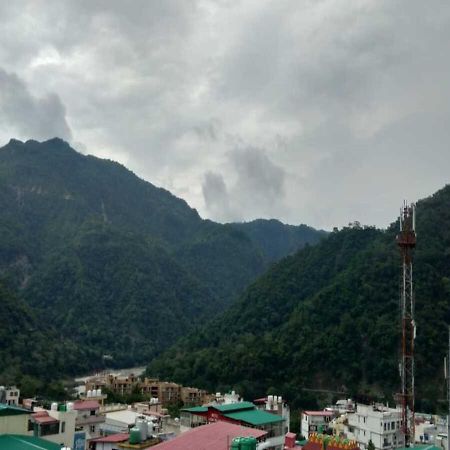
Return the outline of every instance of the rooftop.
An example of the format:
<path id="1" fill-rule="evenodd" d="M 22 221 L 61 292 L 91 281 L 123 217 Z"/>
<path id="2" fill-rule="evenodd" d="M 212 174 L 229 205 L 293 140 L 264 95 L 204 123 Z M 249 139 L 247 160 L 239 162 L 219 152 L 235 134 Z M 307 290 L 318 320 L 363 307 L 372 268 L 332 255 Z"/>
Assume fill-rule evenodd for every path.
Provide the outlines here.
<path id="1" fill-rule="evenodd" d="M 24 414 L 31 414 L 31 411 L 30 411 L 26 409 L 6 404 L 0 404 L 0 416 L 8 416 Z"/>
<path id="2" fill-rule="evenodd" d="M 247 423 L 256 426 L 280 422 L 285 420 L 282 417 L 262 410 L 255 410 L 240 411 L 224 414 L 225 417 L 238 421 Z"/>
<path id="3" fill-rule="evenodd" d="M 112 435 L 95 438 L 90 440 L 89 442 L 106 443 L 115 443 L 127 441 L 129 438 L 129 434 L 127 433 L 119 433 L 115 434 L 112 434 Z"/>
<path id="4" fill-rule="evenodd" d="M 17 435 L 13 434 L 4 434 L 0 436 L 0 449 L 17 450 L 61 450 L 61 446 L 57 444 L 38 438 L 30 436 Z"/>
<path id="5" fill-rule="evenodd" d="M 239 437 L 254 437 L 258 439 L 266 435 L 267 432 L 260 430 L 244 427 L 221 421 L 197 427 L 186 432 L 173 439 L 150 448 L 157 450 L 206 450 L 228 448 L 234 438 Z"/>
<path id="6" fill-rule="evenodd" d="M 324 410 L 320 411 L 313 411 L 309 410 L 307 411 L 303 411 L 303 415 L 304 414 L 311 416 L 333 416 L 334 414 L 333 412 Z"/>
<path id="7" fill-rule="evenodd" d="M 251 402 L 247 402 L 243 401 L 245 402 L 231 403 L 229 404 L 211 405 L 211 407 L 221 412 L 228 412 L 241 410 L 250 409 L 254 409 L 255 405 Z"/>
<path id="8" fill-rule="evenodd" d="M 207 412 L 209 408 L 201 406 L 195 406 L 197 407 L 185 408 L 181 409 L 181 411 L 191 412 L 192 413 Z"/>
<path id="9" fill-rule="evenodd" d="M 100 406 L 98 401 L 94 400 L 87 400 L 85 401 L 78 401 L 74 403 L 74 410 L 89 410 L 98 409 Z"/>

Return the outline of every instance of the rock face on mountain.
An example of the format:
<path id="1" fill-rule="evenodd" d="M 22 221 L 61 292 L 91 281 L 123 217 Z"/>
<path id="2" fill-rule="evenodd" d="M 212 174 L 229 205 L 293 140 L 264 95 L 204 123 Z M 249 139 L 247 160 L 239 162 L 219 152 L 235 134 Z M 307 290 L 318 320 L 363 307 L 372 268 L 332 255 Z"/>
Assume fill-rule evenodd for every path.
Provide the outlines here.
<path id="1" fill-rule="evenodd" d="M 223 314 L 179 342 L 171 349 L 152 362 L 148 369 L 149 373 L 219 391 L 233 387 L 251 398 L 271 390 L 281 392 L 297 405 L 307 405 L 310 398 L 309 389 L 345 390 L 349 394 L 392 395 L 399 386 L 398 366 L 400 318 L 399 312 L 400 256 L 395 239 L 399 225 L 395 223 L 385 231 L 355 225 L 333 233 L 316 246 L 307 247 L 277 263 L 247 289 L 240 299 Z M 438 399 L 445 399 L 442 363 L 447 347 L 447 325 L 450 321 L 450 185 L 417 204 L 417 243 L 414 266 L 417 335 L 416 344 L 416 380 L 418 408 L 425 410 L 439 406 Z"/>
<path id="2" fill-rule="evenodd" d="M 202 219 L 188 204 L 167 191 L 142 180 L 118 163 L 80 154 L 63 141 L 57 138 L 44 142 L 12 140 L 0 150 L 0 272 L 3 285 L 19 298 L 20 304 L 28 309 L 32 323 L 42 331 L 41 340 L 47 342 L 49 351 L 61 343 L 49 336 L 62 336 L 72 349 L 67 358 L 55 350 L 54 355 L 63 372 L 71 373 L 102 367 L 104 355 L 112 356 L 112 365 L 121 366 L 146 362 L 196 325 L 224 310 L 238 294 L 276 259 L 310 243 L 317 243 L 325 234 L 305 226 L 293 227 L 277 224 L 279 234 L 285 228 L 286 238 L 280 237 L 280 248 L 268 248 L 263 243 L 265 231 L 249 229 L 247 224 L 225 225 Z M 0 374 L 12 367 L 27 372 L 25 361 L 28 353 L 20 351 L 0 362 Z M 18 339 L 27 339 L 27 327 L 19 327 L 15 332 Z M 6 312 L 2 322 L 13 320 Z"/>

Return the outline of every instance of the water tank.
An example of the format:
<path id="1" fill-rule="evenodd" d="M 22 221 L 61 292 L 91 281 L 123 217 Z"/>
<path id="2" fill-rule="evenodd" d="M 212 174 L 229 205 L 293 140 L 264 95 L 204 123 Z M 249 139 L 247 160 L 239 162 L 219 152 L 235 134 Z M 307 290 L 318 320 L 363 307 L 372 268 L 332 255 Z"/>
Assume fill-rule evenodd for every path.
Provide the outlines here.
<path id="1" fill-rule="evenodd" d="M 92 396 L 92 390 L 88 390 L 87 393 L 87 398 L 91 398 Z"/>
<path id="2" fill-rule="evenodd" d="M 133 445 L 135 445 L 141 443 L 141 432 L 139 428 L 135 427 L 132 427 L 130 431 L 129 443 Z"/>
<path id="3" fill-rule="evenodd" d="M 97 396 L 101 396 L 102 395 L 102 391 L 100 387 L 97 391 Z"/>
<path id="4" fill-rule="evenodd" d="M 216 398 L 220 398 L 221 394 L 222 393 L 218 392 L 216 394 Z"/>
<path id="5" fill-rule="evenodd" d="M 240 450 L 256 450 L 257 442 L 256 438 L 252 437 L 244 437 L 246 438 L 241 438 L 240 446 Z"/>
<path id="6" fill-rule="evenodd" d="M 278 399 L 278 403 L 282 403 L 282 396 L 279 396 Z"/>
<path id="7" fill-rule="evenodd" d="M 233 440 L 231 444 L 230 450 L 241 450 L 240 443 L 242 439 L 243 438 L 238 437 L 234 439 Z"/>
<path id="8" fill-rule="evenodd" d="M 139 417 L 136 419 L 136 423 L 135 427 L 140 430 L 141 440 L 144 441 L 147 439 L 148 431 L 148 427 L 146 419 L 143 417 Z"/>
<path id="9" fill-rule="evenodd" d="M 58 403 L 54 402 L 52 403 L 51 404 L 51 410 L 53 411 L 57 411 L 58 409 Z"/>
<path id="10" fill-rule="evenodd" d="M 58 406 L 58 411 L 62 412 L 66 412 L 67 408 L 66 410 L 66 406 L 65 404 L 61 404 L 59 405 Z"/>
<path id="11" fill-rule="evenodd" d="M 154 431 L 154 426 L 153 422 L 149 421 L 147 423 L 147 436 L 150 437 L 153 435 Z M 175 418 L 175 422 L 177 422 L 177 418 Z"/>
<path id="12" fill-rule="evenodd" d="M 274 408 L 278 402 L 278 398 L 275 394 L 273 397 Z"/>
<path id="13" fill-rule="evenodd" d="M 74 409 L 74 403 L 72 402 L 68 402 L 67 405 L 67 411 L 73 411 Z"/>
<path id="14" fill-rule="evenodd" d="M 274 399 L 274 396 L 273 395 L 269 395 L 268 397 L 268 401 L 271 403 L 273 403 Z"/>

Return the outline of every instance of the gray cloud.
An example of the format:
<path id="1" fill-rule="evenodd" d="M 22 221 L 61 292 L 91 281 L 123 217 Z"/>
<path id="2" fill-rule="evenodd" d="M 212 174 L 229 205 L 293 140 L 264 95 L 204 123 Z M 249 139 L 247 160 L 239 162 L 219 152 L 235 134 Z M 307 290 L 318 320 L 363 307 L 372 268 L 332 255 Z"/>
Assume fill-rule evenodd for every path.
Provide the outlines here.
<path id="1" fill-rule="evenodd" d="M 71 140 L 71 131 L 67 123 L 65 108 L 57 94 L 51 93 L 41 98 L 34 97 L 29 91 L 23 81 L 18 78 L 15 74 L 9 74 L 0 68 L 0 122 L 0 126 L 18 135 L 14 137 L 42 139 L 46 139 L 57 136 L 67 140 Z"/>
<path id="2" fill-rule="evenodd" d="M 258 215 L 329 228 L 354 220 L 384 226 L 394 217 L 403 198 L 413 200 L 430 194 L 448 182 L 450 136 L 446 125 L 450 120 L 450 63 L 447 44 L 450 40 L 450 5 L 442 1 L 358 0 L 282 0 L 278 1 L 168 0 L 163 2 L 104 0 L 19 0 L 0 3 L 0 65 L 5 71 L 1 78 L 15 94 L 0 94 L 0 109 L 4 126 L 0 126 L 0 140 L 8 141 L 11 136 L 41 138 L 55 133 L 84 144 L 87 152 L 121 161 L 143 177 L 180 195 L 207 217 L 218 220 L 249 219 Z"/>
<path id="3" fill-rule="evenodd" d="M 227 153 L 227 160 L 225 170 L 228 175 L 227 178 L 228 186 L 225 182 L 225 175 L 209 172 L 205 174 L 202 190 L 208 213 L 223 221 L 239 221 L 252 219 L 260 217 L 278 217 L 284 214 L 285 204 L 285 194 L 284 190 L 286 174 L 284 170 L 272 162 L 263 149 L 249 147 L 241 149 L 236 149 Z"/>

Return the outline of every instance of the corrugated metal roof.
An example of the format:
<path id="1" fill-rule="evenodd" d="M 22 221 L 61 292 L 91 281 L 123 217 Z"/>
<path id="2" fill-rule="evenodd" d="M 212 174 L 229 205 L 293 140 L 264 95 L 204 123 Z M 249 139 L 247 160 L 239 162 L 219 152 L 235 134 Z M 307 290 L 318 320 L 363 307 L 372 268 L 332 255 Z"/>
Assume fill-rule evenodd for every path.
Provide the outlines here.
<path id="1" fill-rule="evenodd" d="M 98 409 L 100 406 L 98 401 L 92 400 L 87 400 L 85 401 L 78 401 L 74 403 L 74 410 L 89 410 Z"/>
<path id="2" fill-rule="evenodd" d="M 30 411 L 26 409 L 6 404 L 0 404 L 0 416 L 8 416 L 24 414 L 31 414 L 31 411 Z"/>
<path id="3" fill-rule="evenodd" d="M 209 408 L 201 406 L 195 406 L 197 407 L 185 408 L 181 409 L 181 411 L 191 412 L 194 413 L 203 412 L 207 412 Z"/>
<path id="4" fill-rule="evenodd" d="M 211 405 L 211 407 L 221 412 L 228 412 L 255 408 L 254 404 L 250 402 L 240 402 L 236 403 L 217 405 Z"/>
<path id="5" fill-rule="evenodd" d="M 0 435 L 0 448 L 10 450 L 61 450 L 61 445 L 51 442 L 38 438 L 30 436 L 19 435 L 9 434 Z"/>
<path id="6" fill-rule="evenodd" d="M 146 450 L 201 450 L 224 449 L 228 448 L 234 438 L 239 437 L 254 437 L 258 439 L 268 434 L 261 430 L 244 427 L 221 421 L 205 425 L 203 425 L 190 430 L 173 439 L 151 447 Z"/>
<path id="7" fill-rule="evenodd" d="M 284 420 L 283 417 L 261 410 L 255 410 L 241 411 L 230 413 L 224 414 L 225 417 L 238 421 L 247 423 L 255 426 L 260 425 L 264 425 L 266 424 L 280 422 Z"/>

